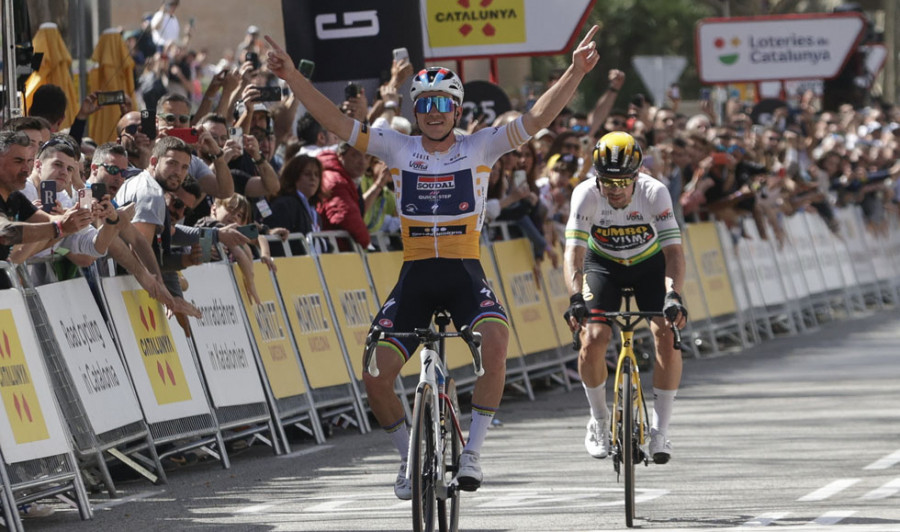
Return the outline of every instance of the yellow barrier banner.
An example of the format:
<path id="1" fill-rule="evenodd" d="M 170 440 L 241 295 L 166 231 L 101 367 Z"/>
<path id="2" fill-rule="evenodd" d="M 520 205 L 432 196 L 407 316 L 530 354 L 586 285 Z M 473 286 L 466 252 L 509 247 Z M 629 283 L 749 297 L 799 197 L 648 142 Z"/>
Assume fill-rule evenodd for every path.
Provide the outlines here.
<path id="1" fill-rule="evenodd" d="M 530 241 L 523 238 L 494 242 L 493 247 L 498 267 L 502 277 L 506 298 L 510 304 L 507 308 L 524 352 L 529 354 L 556 348 L 559 344 L 543 292 L 538 285 L 534 273 L 534 260 Z"/>
<path id="2" fill-rule="evenodd" d="M 564 254 L 561 247 L 557 246 L 557 253 L 560 258 L 558 267 L 554 268 L 548 259 L 541 262 L 541 271 L 551 309 L 550 317 L 560 341 L 564 346 L 569 344 L 572 334 L 563 316 L 568 309 L 570 303 L 567 286 L 565 281 L 563 269 L 563 260 Z"/>
<path id="3" fill-rule="evenodd" d="M 708 318 L 707 306 L 704 303 L 704 298 L 695 262 L 690 253 L 691 249 L 686 243 L 683 247 L 685 258 L 685 271 L 682 294 L 684 298 L 686 306 L 689 310 L 689 320 L 696 321 Z"/>
<path id="4" fill-rule="evenodd" d="M 736 305 L 731 283 L 723 251 L 714 222 L 703 222 L 701 223 L 687 224 L 687 233 L 698 269 L 699 278 L 706 300 L 710 317 L 716 317 L 734 314 L 736 310 Z M 693 308 L 688 307 L 693 319 Z"/>
<path id="5" fill-rule="evenodd" d="M 277 269 L 276 276 L 281 295 L 286 307 L 289 321 L 300 352 L 300 356 L 311 388 L 315 389 L 325 387 L 350 383 L 350 378 L 337 334 L 327 304 L 327 298 L 320 282 L 314 259 L 308 255 L 300 257 L 287 257 L 274 259 Z"/>
<path id="6" fill-rule="evenodd" d="M 251 304 L 244 286 L 243 275 L 237 264 L 233 265 L 242 301 L 250 320 L 251 327 L 274 397 L 278 399 L 299 395 L 306 391 L 298 358 L 287 335 L 288 330 L 281 314 L 274 285 L 269 274 L 268 267 L 262 263 L 256 261 L 253 265 L 254 279 L 257 293 L 261 301 L 261 305 Z"/>
<path id="7" fill-rule="evenodd" d="M 44 418 L 41 405 L 21 343 L 12 310 L 4 309 L 0 311 L 0 333 L 2 337 L 0 344 L 0 393 L 15 442 L 20 444 L 49 439 L 49 433 Z"/>
<path id="8" fill-rule="evenodd" d="M 365 348 L 366 336 L 377 311 L 375 299 L 368 281 L 362 257 L 354 253 L 319 254 L 320 262 L 332 303 L 356 378 L 362 379 L 362 360 Z"/>
<path id="9" fill-rule="evenodd" d="M 178 352 L 161 304 L 150 297 L 146 291 L 142 289 L 121 292 L 131 327 L 141 354 L 143 363 L 158 404 L 162 405 L 190 400 L 191 395 Z"/>
<path id="10" fill-rule="evenodd" d="M 372 276 L 378 304 L 383 305 L 398 279 L 403 262 L 403 251 L 389 251 L 387 252 L 379 252 L 367 254 L 366 258 L 370 272 Z"/>

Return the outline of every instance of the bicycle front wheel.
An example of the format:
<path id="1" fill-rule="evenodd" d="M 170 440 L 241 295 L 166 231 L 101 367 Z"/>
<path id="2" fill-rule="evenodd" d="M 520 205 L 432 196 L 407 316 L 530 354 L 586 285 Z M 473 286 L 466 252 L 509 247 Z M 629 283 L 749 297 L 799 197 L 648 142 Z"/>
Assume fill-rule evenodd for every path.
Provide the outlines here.
<path id="1" fill-rule="evenodd" d="M 625 514 L 627 527 L 632 527 L 635 510 L 635 457 L 636 441 L 635 410 L 633 384 L 633 375 L 630 361 L 626 360 L 623 364 L 622 369 L 623 376 L 622 381 L 622 387 L 623 415 L 621 441 L 623 458 L 622 463 L 625 480 Z"/>
<path id="2" fill-rule="evenodd" d="M 436 458 L 433 416 L 434 408 L 431 384 L 424 384 L 418 389 L 413 414 L 413 423 L 411 435 L 411 455 L 409 459 L 412 493 L 412 503 L 413 531 L 418 532 L 434 532 L 435 510 L 437 503 L 435 491 L 435 478 Z"/>
<path id="3" fill-rule="evenodd" d="M 444 485 L 448 486 L 446 492 L 447 496 L 446 501 L 438 501 L 438 513 L 441 532 L 458 532 L 460 494 L 458 488 L 450 485 L 459 468 L 459 459 L 462 447 L 462 436 L 459 431 L 459 406 L 455 381 L 448 377 L 446 381 L 446 390 L 447 400 L 442 401 L 441 409 L 444 470 Z"/>

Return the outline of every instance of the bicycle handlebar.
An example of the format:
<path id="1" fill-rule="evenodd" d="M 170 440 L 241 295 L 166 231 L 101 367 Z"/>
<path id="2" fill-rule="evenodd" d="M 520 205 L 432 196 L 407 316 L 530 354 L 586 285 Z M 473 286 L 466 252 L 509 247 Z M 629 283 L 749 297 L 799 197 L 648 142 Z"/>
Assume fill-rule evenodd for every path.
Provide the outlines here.
<path id="1" fill-rule="evenodd" d="M 633 322 L 629 321 L 623 324 L 615 319 L 622 318 L 628 320 L 632 318 L 643 318 L 664 317 L 664 312 L 650 312 L 628 311 L 626 312 L 604 312 L 597 315 L 604 317 L 616 323 L 621 327 L 632 330 L 637 322 Z M 670 327 L 673 333 L 673 348 L 677 350 L 681 350 L 682 344 L 681 330 L 673 324 Z M 573 333 L 573 349 L 577 351 L 581 349 L 580 332 L 583 324 L 579 322 L 579 326 Z"/>
<path id="2" fill-rule="evenodd" d="M 366 337 L 366 348 L 363 365 L 367 372 L 374 377 L 378 377 L 380 372 L 377 366 L 377 359 L 375 351 L 378 341 L 388 336 L 396 338 L 416 338 L 422 343 L 431 343 L 436 342 L 443 338 L 462 338 L 468 346 L 472 355 L 475 368 L 474 372 L 477 377 L 484 375 L 484 370 L 481 351 L 482 339 L 481 333 L 474 331 L 467 326 L 463 326 L 459 332 L 443 332 L 435 331 L 429 328 L 417 328 L 412 332 L 394 332 L 386 333 L 380 326 L 374 325 Z"/>

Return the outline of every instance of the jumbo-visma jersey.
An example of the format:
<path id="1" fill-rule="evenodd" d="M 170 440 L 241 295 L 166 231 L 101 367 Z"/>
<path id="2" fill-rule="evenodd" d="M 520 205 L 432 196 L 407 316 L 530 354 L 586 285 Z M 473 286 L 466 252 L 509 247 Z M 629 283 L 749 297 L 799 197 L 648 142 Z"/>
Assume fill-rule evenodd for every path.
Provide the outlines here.
<path id="1" fill-rule="evenodd" d="M 636 264 L 654 255 L 664 246 L 681 243 L 681 233 L 673 213 L 671 198 L 667 188 L 660 182 L 647 174 L 639 174 L 631 201 L 624 209 L 614 209 L 600 192 L 595 179 L 588 179 L 577 185 L 572 194 L 570 215 L 566 228 L 566 244 L 584 246 L 601 257 L 626 265 Z"/>
<path id="2" fill-rule="evenodd" d="M 480 236 L 485 214 L 485 202 L 491 167 L 504 154 L 515 149 L 529 138 L 520 118 L 506 125 L 495 128 L 485 128 L 471 135 L 457 135 L 455 144 L 445 153 L 428 153 L 422 146 L 421 137 L 405 135 L 390 129 L 370 128 L 357 123 L 349 142 L 358 150 L 375 155 L 387 164 L 393 177 L 397 208 L 400 218 L 405 261 L 435 258 L 480 259 Z"/>

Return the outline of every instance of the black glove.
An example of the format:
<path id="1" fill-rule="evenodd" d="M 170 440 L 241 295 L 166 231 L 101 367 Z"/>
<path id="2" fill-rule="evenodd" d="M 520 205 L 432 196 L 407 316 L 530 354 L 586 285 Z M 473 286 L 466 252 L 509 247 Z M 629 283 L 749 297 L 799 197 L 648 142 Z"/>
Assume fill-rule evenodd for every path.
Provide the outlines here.
<path id="1" fill-rule="evenodd" d="M 587 310 L 583 295 L 579 292 L 570 296 L 570 305 L 564 316 L 564 317 L 568 323 L 569 317 L 574 317 L 579 322 L 581 322 L 587 314 Z"/>
<path id="2" fill-rule="evenodd" d="M 684 317 L 686 321 L 688 318 L 688 314 L 681 297 L 676 291 L 668 291 L 664 301 L 663 312 L 667 320 L 673 323 L 677 317 L 679 311 Z"/>

